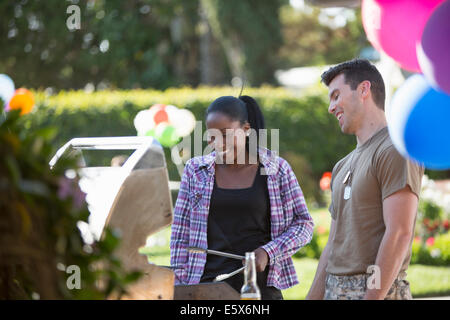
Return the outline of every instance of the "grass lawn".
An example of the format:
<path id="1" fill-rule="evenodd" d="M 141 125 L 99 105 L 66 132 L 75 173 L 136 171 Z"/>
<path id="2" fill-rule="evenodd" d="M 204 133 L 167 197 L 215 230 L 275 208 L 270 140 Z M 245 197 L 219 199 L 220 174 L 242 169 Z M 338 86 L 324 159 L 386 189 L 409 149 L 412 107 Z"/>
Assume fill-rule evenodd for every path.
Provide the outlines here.
<path id="1" fill-rule="evenodd" d="M 421 297 L 450 295 L 450 267 L 440 267 L 420 265 L 411 265 L 407 271 L 407 279 L 410 283 L 412 294 L 415 298 Z M 283 295 L 285 299 L 299 300 L 304 299 L 309 289 L 314 277 L 318 262 L 316 259 L 302 258 L 294 258 L 294 263 L 300 283 L 292 288 L 283 291 Z M 170 266 L 169 238 L 170 240 L 170 227 L 169 227 L 152 236 L 150 239 L 158 239 L 152 247 L 141 248 L 140 252 L 143 254 L 148 254 L 149 259 L 153 264 Z M 326 210 L 312 211 L 312 215 L 317 227 L 319 225 L 325 225 L 329 224 L 329 215 Z"/>

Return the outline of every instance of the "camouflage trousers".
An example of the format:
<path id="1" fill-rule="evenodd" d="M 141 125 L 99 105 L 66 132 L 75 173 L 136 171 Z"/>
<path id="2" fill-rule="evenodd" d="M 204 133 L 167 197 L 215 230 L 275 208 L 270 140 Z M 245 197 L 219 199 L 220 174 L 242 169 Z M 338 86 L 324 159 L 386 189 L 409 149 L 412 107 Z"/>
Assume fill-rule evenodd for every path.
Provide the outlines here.
<path id="1" fill-rule="evenodd" d="M 324 300 L 363 300 L 367 287 L 367 280 L 370 276 L 370 274 L 362 274 L 347 276 L 340 276 L 329 274 L 327 273 Z M 387 294 L 384 300 L 411 300 L 412 296 L 410 291 L 409 282 L 405 280 L 406 276 L 406 272 L 401 272 L 394 282 Z"/>

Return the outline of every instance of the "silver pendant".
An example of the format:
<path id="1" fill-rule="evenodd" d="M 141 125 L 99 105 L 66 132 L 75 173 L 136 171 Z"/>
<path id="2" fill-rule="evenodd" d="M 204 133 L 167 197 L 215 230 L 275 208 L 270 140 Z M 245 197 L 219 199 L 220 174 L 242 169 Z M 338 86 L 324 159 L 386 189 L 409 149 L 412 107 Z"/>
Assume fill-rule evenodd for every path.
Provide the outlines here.
<path id="1" fill-rule="evenodd" d="M 346 200 L 350 199 L 351 195 L 351 188 L 350 186 L 346 186 L 344 190 L 344 200 Z"/>

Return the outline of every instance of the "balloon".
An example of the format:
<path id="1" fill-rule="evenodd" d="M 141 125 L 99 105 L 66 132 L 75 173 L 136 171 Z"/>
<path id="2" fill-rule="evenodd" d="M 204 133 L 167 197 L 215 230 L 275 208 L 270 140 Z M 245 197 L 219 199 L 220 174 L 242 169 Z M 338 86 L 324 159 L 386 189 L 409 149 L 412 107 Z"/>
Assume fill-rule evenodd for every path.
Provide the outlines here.
<path id="1" fill-rule="evenodd" d="M 140 110 L 134 119 L 134 125 L 137 131 L 139 136 L 145 135 L 147 131 L 148 131 L 153 128 L 154 128 L 155 124 L 153 120 L 152 113 L 148 110 Z"/>
<path id="2" fill-rule="evenodd" d="M 156 132 L 155 129 L 156 128 L 153 128 L 149 130 L 145 133 L 145 136 L 148 136 L 155 137 Z"/>
<path id="3" fill-rule="evenodd" d="M 27 113 L 31 112 L 32 109 L 35 103 L 33 94 L 28 90 L 24 88 L 20 88 L 15 91 L 14 95 L 9 102 L 9 106 L 10 110 L 15 110 L 13 109 L 21 110 L 21 115 L 27 114 Z"/>
<path id="4" fill-rule="evenodd" d="M 155 138 L 165 147 L 170 147 L 174 145 L 178 142 L 179 138 L 174 127 L 164 122 L 159 124 L 158 124 L 155 129 Z"/>
<path id="5" fill-rule="evenodd" d="M 3 101 L 3 106 L 7 106 L 11 98 L 13 97 L 15 90 L 14 82 L 12 80 L 8 75 L 4 74 L 0 74 L 0 97 Z"/>
<path id="6" fill-rule="evenodd" d="M 176 112 L 169 112 L 169 119 L 170 123 L 174 126 L 179 136 L 182 137 L 188 136 L 193 130 L 195 126 L 195 121 L 196 121 L 195 117 L 192 113 L 192 112 L 186 109 L 178 109 L 178 107 Z"/>
<path id="7" fill-rule="evenodd" d="M 417 47 L 417 53 L 421 70 L 429 82 L 436 88 L 438 88 L 450 95 L 450 61 L 449 57 L 450 47 L 450 1 L 445 1 L 434 10 L 427 23 L 424 29 L 421 42 Z"/>
<path id="8" fill-rule="evenodd" d="M 389 107 L 388 127 L 391 138 L 398 151 L 404 156 L 424 164 L 429 169 L 441 170 L 450 168 L 450 96 L 440 91 L 434 90 L 423 75 L 416 74 L 407 79 L 405 82 L 396 92 Z"/>
<path id="9" fill-rule="evenodd" d="M 363 25 L 368 39 L 377 50 L 383 51 L 392 58 L 399 63 L 401 67 L 409 71 L 420 72 L 420 67 L 417 59 L 416 50 L 416 45 L 421 39 L 423 30 L 428 19 L 433 11 L 443 0 L 363 0 L 362 5 L 362 13 Z"/>
<path id="10" fill-rule="evenodd" d="M 135 127 L 139 135 L 151 135 L 157 138 L 164 146 L 170 146 L 177 142 L 182 137 L 189 135 L 193 130 L 195 126 L 195 116 L 188 109 L 180 109 L 175 106 L 171 105 L 155 104 L 147 110 L 140 111 L 135 117 L 134 122 Z"/>
<path id="11" fill-rule="evenodd" d="M 173 121 L 178 113 L 180 109 L 175 106 L 171 105 L 167 105 L 164 110 L 167 114 L 168 118 L 168 123 L 173 125 L 174 123 Z"/>
<path id="12" fill-rule="evenodd" d="M 156 125 L 163 122 L 167 122 L 169 121 L 168 116 L 165 110 L 166 106 L 167 105 L 161 104 L 156 104 L 149 108 L 149 110 L 152 115 L 153 120 L 155 124 Z"/>
<path id="13" fill-rule="evenodd" d="M 155 124 L 158 124 L 162 122 L 167 122 L 169 121 L 168 116 L 165 110 L 158 110 L 154 115 L 153 119 L 154 119 Z"/>

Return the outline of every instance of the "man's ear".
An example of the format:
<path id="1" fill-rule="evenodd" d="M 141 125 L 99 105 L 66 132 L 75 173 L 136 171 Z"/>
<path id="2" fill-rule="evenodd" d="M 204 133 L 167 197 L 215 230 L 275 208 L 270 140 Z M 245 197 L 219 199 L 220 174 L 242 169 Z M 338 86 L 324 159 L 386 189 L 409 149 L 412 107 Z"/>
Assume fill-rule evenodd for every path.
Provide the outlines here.
<path id="1" fill-rule="evenodd" d="M 358 86 L 357 90 L 360 95 L 364 100 L 368 98 L 371 94 L 371 82 L 367 80 L 363 80 Z"/>

